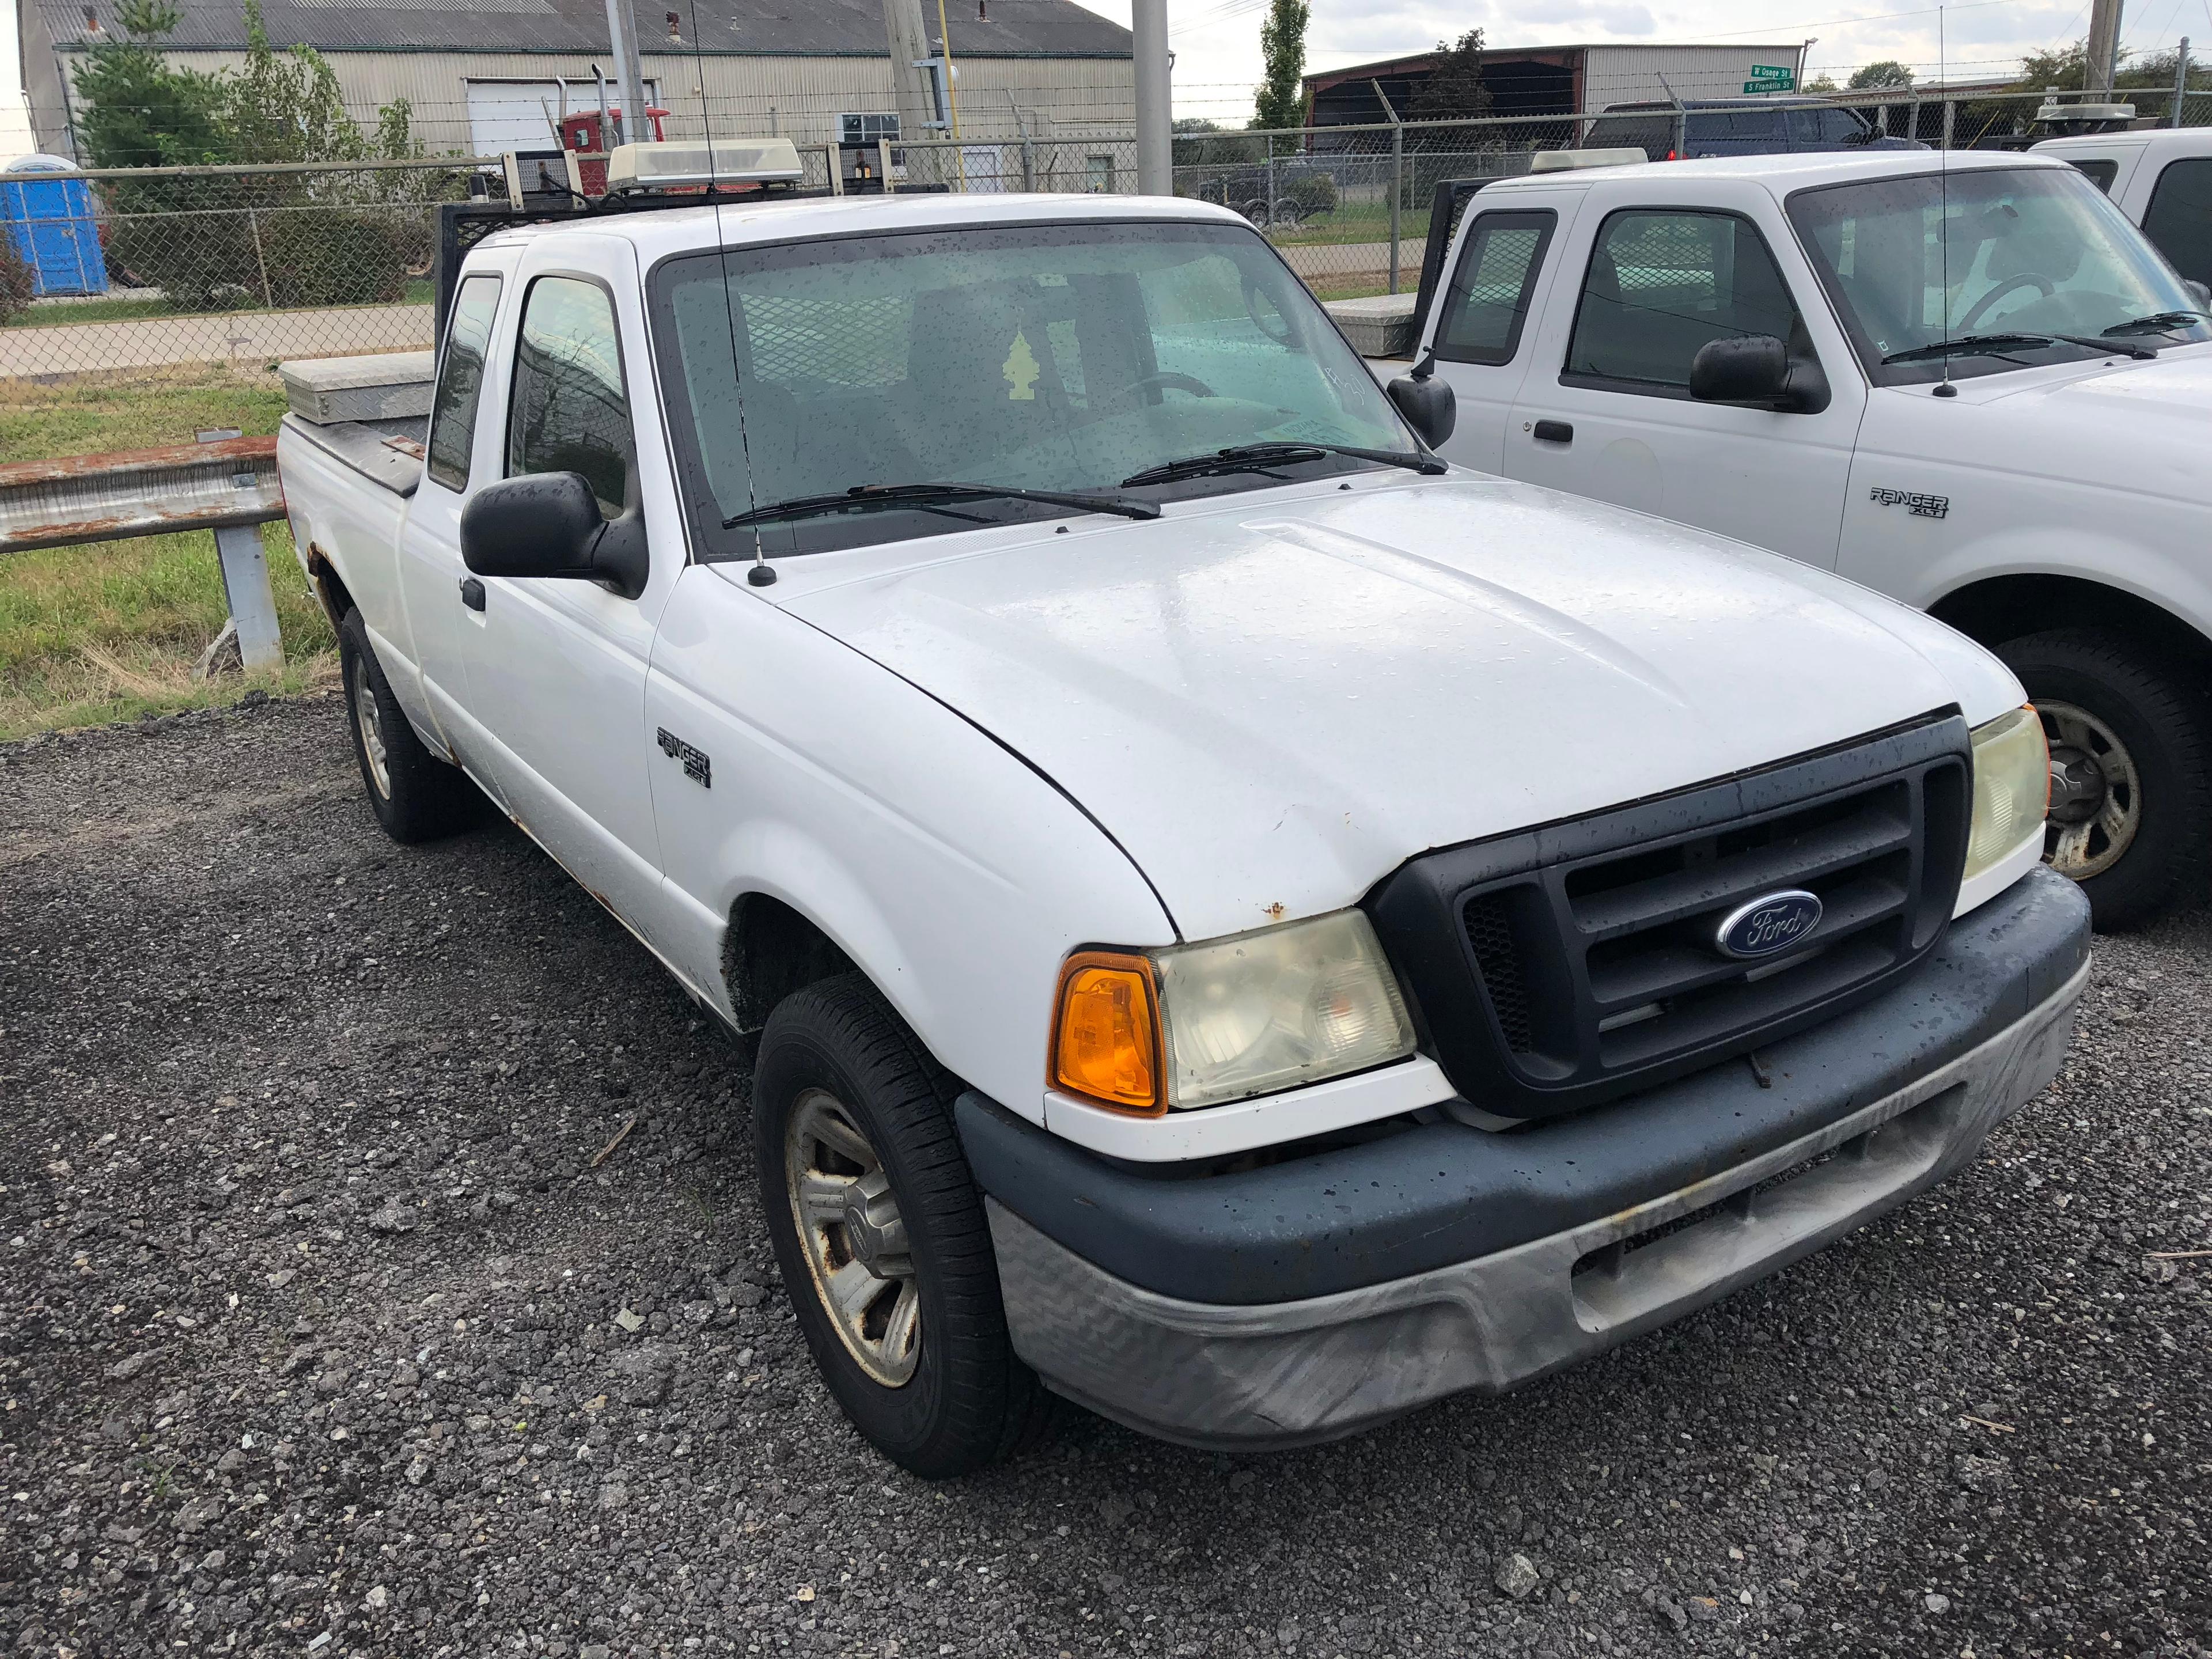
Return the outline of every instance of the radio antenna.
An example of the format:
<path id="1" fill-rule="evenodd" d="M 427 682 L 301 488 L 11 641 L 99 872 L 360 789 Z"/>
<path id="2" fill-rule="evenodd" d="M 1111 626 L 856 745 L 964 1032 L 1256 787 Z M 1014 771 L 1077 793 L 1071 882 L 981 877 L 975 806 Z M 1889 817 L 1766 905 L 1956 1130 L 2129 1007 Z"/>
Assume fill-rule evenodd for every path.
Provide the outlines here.
<path id="1" fill-rule="evenodd" d="M 1948 201 L 1948 171 L 1950 123 L 1947 119 L 1945 134 L 1939 142 L 1939 241 L 1942 287 L 1939 307 L 1942 329 L 1942 343 L 1947 348 L 1950 342 L 1951 289 L 1949 281 L 1949 243 L 1951 229 Z M 1948 88 L 1948 62 L 1945 8 L 1940 0 L 1937 8 L 1939 35 L 1939 81 Z M 1957 390 L 1951 379 L 1951 355 L 1947 349 L 1941 356 L 1942 380 L 1930 395 L 1943 398 L 1956 398 Z M 1917 130 L 1918 105 L 1917 100 L 1911 106 Z"/>
<path id="2" fill-rule="evenodd" d="M 702 103 L 702 135 L 708 149 L 709 198 L 713 205 L 718 257 L 721 276 L 742 459 L 744 465 L 749 512 L 758 508 L 757 484 L 750 450 L 736 325 L 728 264 L 729 251 L 723 227 L 723 201 L 719 184 L 717 155 L 711 130 L 710 102 L 703 82 L 703 40 L 697 26 L 696 0 L 686 0 L 690 21 L 695 70 Z M 747 573 L 747 583 L 757 587 L 769 586 L 777 580 L 777 571 L 766 561 L 760 523 L 751 524 L 755 560 Z"/>

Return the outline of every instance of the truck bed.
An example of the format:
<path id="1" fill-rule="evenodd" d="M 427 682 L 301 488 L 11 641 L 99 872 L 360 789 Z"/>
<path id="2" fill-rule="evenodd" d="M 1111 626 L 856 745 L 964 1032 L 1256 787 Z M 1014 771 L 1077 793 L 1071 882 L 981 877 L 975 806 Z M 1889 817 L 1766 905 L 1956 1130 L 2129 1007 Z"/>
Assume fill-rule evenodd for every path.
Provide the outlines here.
<path id="1" fill-rule="evenodd" d="M 318 424 L 288 413 L 282 428 L 374 483 L 403 498 L 413 495 L 421 478 L 428 416 Z"/>

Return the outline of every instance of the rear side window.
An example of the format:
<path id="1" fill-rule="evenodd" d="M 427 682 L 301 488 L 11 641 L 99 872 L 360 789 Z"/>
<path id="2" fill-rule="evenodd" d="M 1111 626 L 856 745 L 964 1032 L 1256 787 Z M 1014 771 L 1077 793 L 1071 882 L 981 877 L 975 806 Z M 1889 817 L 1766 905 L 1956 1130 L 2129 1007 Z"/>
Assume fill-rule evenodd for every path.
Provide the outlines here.
<path id="1" fill-rule="evenodd" d="M 427 450 L 426 471 L 430 478 L 449 490 L 461 492 L 467 485 L 478 403 L 490 335 L 501 288 L 501 279 L 492 275 L 466 277 L 457 292 L 435 390 Z"/>
<path id="2" fill-rule="evenodd" d="M 2158 178 L 2142 226 L 2148 238 L 2164 253 L 2183 278 L 2212 283 L 2212 157 L 2180 159 L 2168 163 Z"/>
<path id="3" fill-rule="evenodd" d="M 1687 139 L 1693 151 L 1699 143 L 1723 142 L 1781 145 L 1784 140 L 1783 111 L 1778 108 L 1693 112 L 1686 118 Z"/>
<path id="4" fill-rule="evenodd" d="M 1510 362 L 1516 353 L 1546 249 L 1556 223 L 1556 212 L 1547 210 L 1480 214 L 1468 234 L 1448 295 L 1443 323 L 1434 345 L 1439 358 L 1467 363 L 1496 365 Z"/>
<path id="5" fill-rule="evenodd" d="M 625 506 L 632 438 L 612 298 L 605 289 L 585 279 L 549 276 L 534 280 L 527 292 L 517 350 L 507 436 L 507 476 L 575 471 L 587 480 L 606 520 L 619 517 Z"/>
<path id="6" fill-rule="evenodd" d="M 1612 214 L 1600 231 L 1586 276 L 1562 380 L 1568 384 L 1594 383 L 1662 395 L 1686 395 L 1691 363 L 1701 346 L 1714 339 L 1767 334 L 1790 341 L 1799 325 L 1796 307 L 1763 240 L 1750 222 L 1731 215 L 1688 210 L 1628 210 Z"/>
<path id="7" fill-rule="evenodd" d="M 2073 161 L 2071 164 L 2108 195 L 2116 179 L 2118 168 L 2117 160 L 2109 159 L 2085 159 Z"/>
<path id="8" fill-rule="evenodd" d="M 1672 117 L 1654 112 L 1631 116 L 1605 117 L 1593 123 L 1583 146 L 1589 149 L 1636 148 L 1643 150 L 1649 160 L 1666 159 L 1674 147 Z"/>
<path id="9" fill-rule="evenodd" d="M 1851 110 L 1834 106 L 1796 107 L 1788 112 L 1788 122 L 1792 144 L 1802 146 L 1854 144 L 1863 142 L 1868 135 L 1862 119 Z"/>

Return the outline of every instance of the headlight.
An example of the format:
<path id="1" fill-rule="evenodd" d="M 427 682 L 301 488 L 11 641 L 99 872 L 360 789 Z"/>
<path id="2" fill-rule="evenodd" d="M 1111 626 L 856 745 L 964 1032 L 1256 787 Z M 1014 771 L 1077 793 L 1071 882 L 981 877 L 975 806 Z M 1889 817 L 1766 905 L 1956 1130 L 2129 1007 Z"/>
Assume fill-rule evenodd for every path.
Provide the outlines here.
<path id="1" fill-rule="evenodd" d="M 1051 1047 L 1053 1085 L 1121 1110 L 1149 1114 L 1204 1107 L 1296 1087 L 1401 1059 L 1413 1050 L 1413 1031 L 1398 988 L 1366 915 L 1352 910 L 1224 939 L 1136 955 L 1084 952 L 1064 967 Z"/>
<path id="2" fill-rule="evenodd" d="M 1972 818 L 1964 875 L 1968 881 L 1990 869 L 2039 830 L 2046 817 L 2050 787 L 2048 750 L 2039 717 L 2031 706 L 2008 712 L 1972 731 L 1974 793 Z"/>

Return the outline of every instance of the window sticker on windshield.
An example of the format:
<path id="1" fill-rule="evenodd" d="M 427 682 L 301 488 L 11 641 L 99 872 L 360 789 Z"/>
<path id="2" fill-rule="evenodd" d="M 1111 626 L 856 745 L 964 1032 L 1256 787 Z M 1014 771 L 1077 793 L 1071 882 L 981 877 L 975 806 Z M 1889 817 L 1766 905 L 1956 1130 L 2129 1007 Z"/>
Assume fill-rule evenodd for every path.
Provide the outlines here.
<path id="1" fill-rule="evenodd" d="M 1870 500 L 1879 506 L 1905 505 L 1911 515 L 1941 520 L 1948 517 L 1948 497 L 1929 494 L 1903 491 L 1876 486 L 1870 490 Z"/>
<path id="2" fill-rule="evenodd" d="M 1035 401 L 1035 384 L 1041 374 L 1041 367 L 1023 332 L 1018 329 L 1002 369 L 1003 376 L 1009 385 L 1008 401 Z"/>

